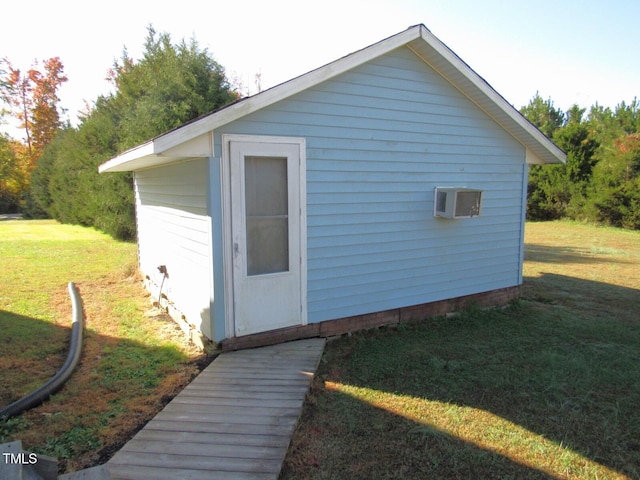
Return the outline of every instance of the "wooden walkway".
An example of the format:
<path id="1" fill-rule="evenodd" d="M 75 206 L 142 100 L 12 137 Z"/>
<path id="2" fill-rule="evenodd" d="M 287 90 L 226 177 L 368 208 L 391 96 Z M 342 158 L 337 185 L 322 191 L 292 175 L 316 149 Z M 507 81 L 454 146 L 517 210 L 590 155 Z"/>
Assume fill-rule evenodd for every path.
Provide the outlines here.
<path id="1" fill-rule="evenodd" d="M 324 339 L 314 338 L 248 350 L 224 353 L 217 358 L 201 373 L 106 464 L 113 480 L 212 479 L 277 479 L 302 408 L 303 402 L 324 348 Z"/>

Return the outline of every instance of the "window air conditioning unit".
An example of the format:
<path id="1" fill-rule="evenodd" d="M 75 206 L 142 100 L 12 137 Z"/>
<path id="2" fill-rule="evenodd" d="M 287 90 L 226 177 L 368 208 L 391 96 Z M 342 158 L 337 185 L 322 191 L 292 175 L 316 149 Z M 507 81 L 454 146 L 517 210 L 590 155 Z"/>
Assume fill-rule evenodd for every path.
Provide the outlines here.
<path id="1" fill-rule="evenodd" d="M 434 216 L 451 219 L 468 218 L 479 216 L 481 212 L 482 194 L 481 190 L 472 189 L 464 187 L 438 187 L 435 189 L 434 210 Z"/>

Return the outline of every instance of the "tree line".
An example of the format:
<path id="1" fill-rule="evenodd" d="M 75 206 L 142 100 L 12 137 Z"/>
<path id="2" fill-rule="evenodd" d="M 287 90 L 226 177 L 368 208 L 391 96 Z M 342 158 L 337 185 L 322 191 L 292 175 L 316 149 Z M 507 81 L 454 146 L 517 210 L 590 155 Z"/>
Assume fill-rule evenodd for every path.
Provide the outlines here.
<path id="1" fill-rule="evenodd" d="M 528 187 L 527 218 L 531 220 L 548 220 L 566 218 L 631 229 L 640 229 L 640 104 L 635 98 L 629 105 L 623 101 L 613 109 L 595 104 L 588 111 L 574 104 L 567 112 L 555 108 L 552 99 L 544 100 L 538 94 L 521 110 L 522 114 L 567 153 L 567 162 L 563 165 L 531 166 Z"/>
<path id="2" fill-rule="evenodd" d="M 24 142 L 0 134 L 0 213 L 20 211 L 33 218 L 49 217 L 64 222 L 96 227 L 120 239 L 135 238 L 135 217 L 131 173 L 98 174 L 97 167 L 113 156 L 238 99 L 239 95 L 226 76 L 224 70 L 206 49 L 201 49 L 195 39 L 174 44 L 167 33 L 159 34 L 149 26 L 142 58 L 134 62 L 125 50 L 107 74 L 114 88 L 112 93 L 98 97 L 83 114 L 75 127 L 60 121 L 57 88 L 67 80 L 61 60 L 57 57 L 44 62 L 42 71 L 35 66 L 25 73 L 16 70 L 6 58 L 0 64 L 0 98 L 4 107 L 0 114 L 14 116 L 25 133 Z M 532 166 L 530 170 L 527 211 L 530 221 L 569 218 L 640 230 L 640 105 L 635 99 L 629 104 L 622 102 L 613 109 L 595 105 L 588 110 L 575 105 L 565 112 L 555 107 L 551 99 L 545 100 L 538 93 L 520 112 L 568 154 L 566 165 Z"/>
<path id="3" fill-rule="evenodd" d="M 34 167 L 21 167 L 15 153 L 24 144 L 3 136 L 0 140 L 0 153 L 2 164 L 1 178 L 21 177 L 20 185 L 8 181 L 0 182 L 1 210 L 18 209 L 33 218 L 54 218 L 62 222 L 95 227 L 119 239 L 135 239 L 134 197 L 131 173 L 98 174 L 98 166 L 113 156 L 238 99 L 238 95 L 227 78 L 223 67 L 218 64 L 207 49 L 201 49 L 195 39 L 174 44 L 168 33 L 158 33 L 150 26 L 145 40 L 142 58 L 135 62 L 125 51 L 108 72 L 108 78 L 113 86 L 114 93 L 99 96 L 88 110 L 81 114 L 78 126 L 63 125 L 57 120 L 55 136 L 49 139 L 45 148 L 38 152 Z M 5 104 L 12 105 L 16 91 L 7 83 L 12 71 L 5 68 L 1 91 Z M 34 138 L 34 123 L 21 116 L 16 116 L 23 128 L 29 131 L 26 138 Z"/>

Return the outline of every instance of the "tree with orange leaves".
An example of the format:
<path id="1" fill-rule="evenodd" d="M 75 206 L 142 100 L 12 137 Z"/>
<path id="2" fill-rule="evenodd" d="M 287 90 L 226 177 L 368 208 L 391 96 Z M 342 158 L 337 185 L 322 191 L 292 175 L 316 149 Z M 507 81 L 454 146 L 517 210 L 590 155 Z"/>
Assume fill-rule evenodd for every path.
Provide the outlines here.
<path id="1" fill-rule="evenodd" d="M 30 177 L 46 145 L 50 143 L 61 125 L 58 107 L 59 99 L 57 93 L 59 86 L 68 79 L 63 72 L 63 65 L 59 57 L 53 57 L 43 62 L 43 71 L 39 70 L 36 63 L 24 74 L 10 63 L 8 59 L 0 59 L 0 101 L 6 105 L 7 109 L 0 109 L 0 116 L 8 114 L 16 119 L 20 127 L 26 134 L 23 142 L 12 139 L 5 134 L 0 139 L 0 207 L 0 211 L 15 211 L 19 209 L 29 185 Z"/>
<path id="2" fill-rule="evenodd" d="M 59 98 L 57 94 L 60 85 L 67 81 L 62 63 L 59 57 L 53 57 L 43 62 L 43 71 L 37 70 L 37 62 L 25 74 L 19 69 L 13 67 L 7 58 L 1 60 L 6 66 L 6 72 L 0 84 L 2 98 L 9 107 L 8 112 L 18 120 L 20 127 L 25 133 L 25 151 L 28 170 L 32 170 L 46 145 L 50 142 L 61 125 L 60 117 L 58 109 Z"/>

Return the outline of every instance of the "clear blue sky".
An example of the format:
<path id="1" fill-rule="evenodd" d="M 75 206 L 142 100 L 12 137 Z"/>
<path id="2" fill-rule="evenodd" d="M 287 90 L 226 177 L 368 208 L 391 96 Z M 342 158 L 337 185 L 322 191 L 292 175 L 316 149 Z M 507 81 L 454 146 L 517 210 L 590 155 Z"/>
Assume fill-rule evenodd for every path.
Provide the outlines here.
<path id="1" fill-rule="evenodd" d="M 110 90 L 105 75 L 126 46 L 130 56 L 139 59 L 148 24 L 152 24 L 158 32 L 169 32 L 174 42 L 193 37 L 225 67 L 229 76 L 238 80 L 254 93 L 254 74 L 261 73 L 263 89 L 280 83 L 419 23 L 424 24 L 512 104 L 520 109 L 538 92 L 564 110 L 575 104 L 588 108 L 596 102 L 611 107 L 640 95 L 639 29 L 640 3 L 636 0 L 518 0 L 511 2 L 499 0 L 326 0 L 311 2 L 288 0 L 193 1 L 165 2 L 142 0 L 113 0 L 108 2 L 34 1 L 25 3 L 11 2 L 3 5 L 0 32 L 0 57 L 6 57 L 17 67 L 28 68 L 33 60 L 60 56 L 69 80 L 60 90 L 61 106 L 68 110 L 66 115 L 74 124 L 85 100 L 90 102 Z"/>

